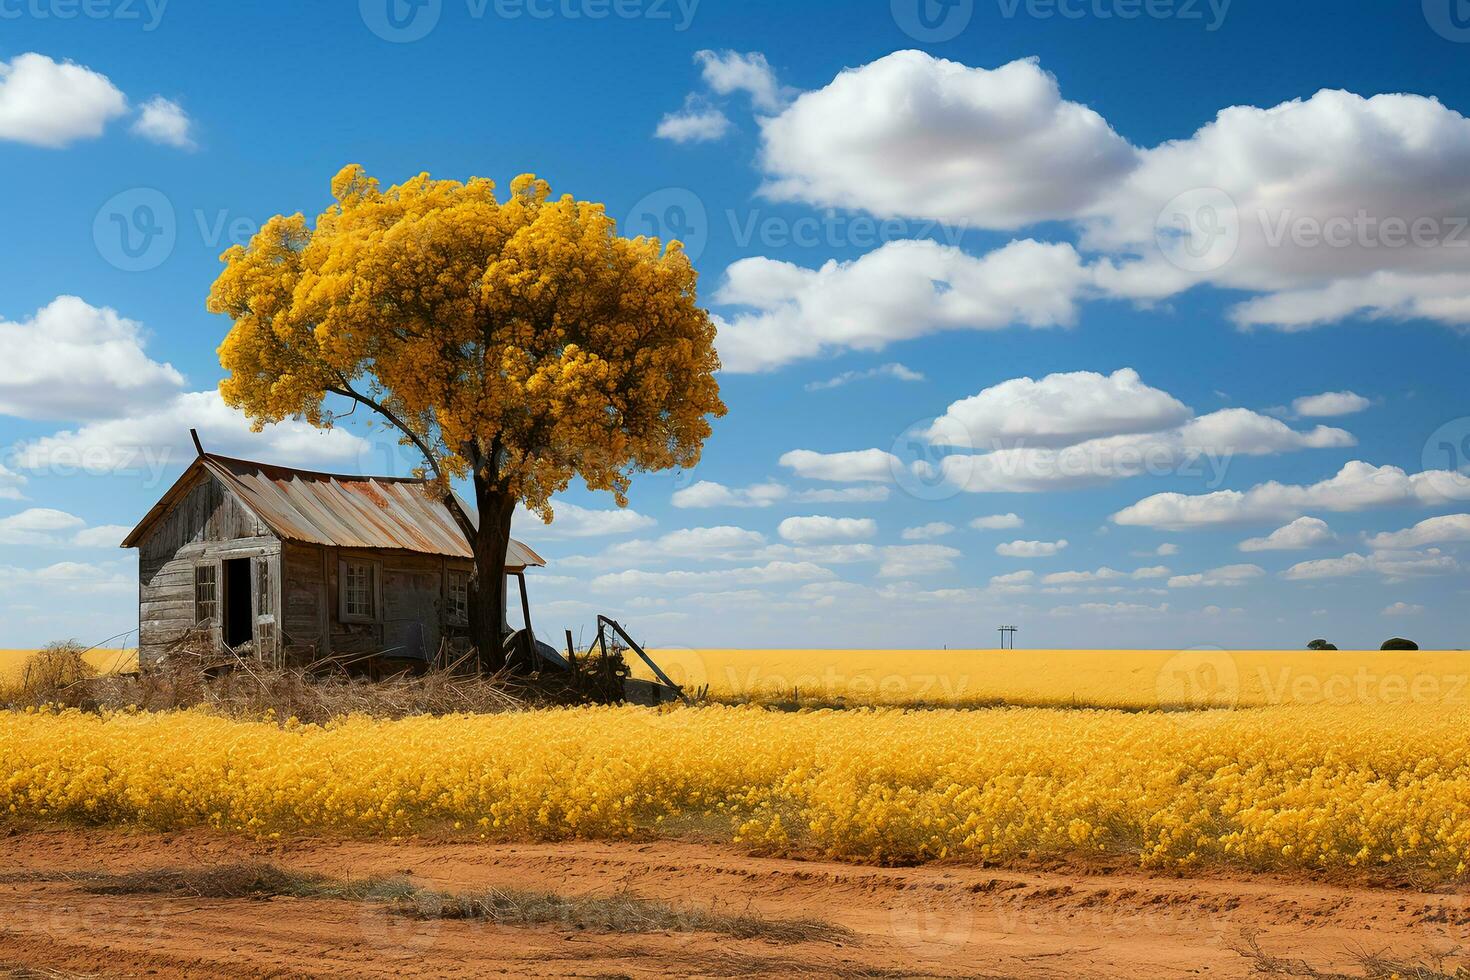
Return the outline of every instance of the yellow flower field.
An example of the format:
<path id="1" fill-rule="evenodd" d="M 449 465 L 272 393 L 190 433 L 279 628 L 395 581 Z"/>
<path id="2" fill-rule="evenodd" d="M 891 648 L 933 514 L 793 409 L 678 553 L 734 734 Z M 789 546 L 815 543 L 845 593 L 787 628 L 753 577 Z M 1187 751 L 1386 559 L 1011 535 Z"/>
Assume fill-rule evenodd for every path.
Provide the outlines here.
<path id="1" fill-rule="evenodd" d="M 1470 858 L 1470 713 L 1462 709 L 1386 706 L 1141 713 L 1013 708 L 978 711 L 872 709 L 798 712 L 715 706 L 695 709 L 585 708 L 385 721 L 352 718 L 324 727 L 235 722 L 197 712 L 100 716 L 77 713 L 0 713 L 0 812 L 12 820 L 77 821 L 171 828 L 206 824 L 258 833 L 325 832 L 398 835 L 430 830 L 503 839 L 609 838 L 697 831 L 765 849 L 814 851 L 847 860 L 1007 859 L 1094 853 L 1134 855 L 1145 867 L 1181 867 L 1226 863 L 1259 868 L 1370 868 L 1447 880 L 1464 875 Z"/>
<path id="2" fill-rule="evenodd" d="M 1211 646 L 1181 651 L 1107 650 L 752 650 L 668 648 L 651 651 L 651 656 L 677 682 L 693 692 L 705 686 L 715 700 L 747 701 L 797 700 L 865 705 L 925 705 L 963 707 L 990 705 L 1123 707 L 1247 707 L 1277 705 L 1425 704 L 1470 705 L 1470 651 L 1229 651 Z M 633 655 L 628 656 L 635 676 L 651 680 L 654 674 Z"/>

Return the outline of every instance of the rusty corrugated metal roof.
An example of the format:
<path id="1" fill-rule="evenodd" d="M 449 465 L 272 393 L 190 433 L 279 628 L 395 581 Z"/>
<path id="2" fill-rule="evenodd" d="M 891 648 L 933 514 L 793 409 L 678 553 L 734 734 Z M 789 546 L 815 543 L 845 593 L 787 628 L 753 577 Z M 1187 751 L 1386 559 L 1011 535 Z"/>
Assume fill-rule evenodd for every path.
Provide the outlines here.
<path id="1" fill-rule="evenodd" d="M 199 465 L 224 483 L 264 523 L 281 539 L 339 547 L 401 550 L 469 559 L 473 557 L 464 536 L 444 502 L 423 492 L 423 480 L 319 473 L 204 453 L 189 470 Z M 512 570 L 545 565 L 545 561 L 524 543 L 511 539 L 505 566 Z M 123 544 L 130 547 L 155 515 L 152 511 Z"/>

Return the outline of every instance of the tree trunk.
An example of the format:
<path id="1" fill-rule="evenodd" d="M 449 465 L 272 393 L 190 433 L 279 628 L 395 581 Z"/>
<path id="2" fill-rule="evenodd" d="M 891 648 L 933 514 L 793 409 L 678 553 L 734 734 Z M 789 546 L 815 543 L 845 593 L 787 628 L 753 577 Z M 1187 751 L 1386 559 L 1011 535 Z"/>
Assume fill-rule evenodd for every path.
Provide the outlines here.
<path id="1" fill-rule="evenodd" d="M 472 544 L 475 567 L 469 594 L 469 621 L 471 640 L 477 650 L 481 672 L 495 672 L 504 667 L 506 661 L 502 636 L 504 629 L 506 602 L 506 582 L 505 569 L 512 517 L 516 501 L 513 496 L 486 486 L 477 478 L 475 482 L 478 528 Z"/>

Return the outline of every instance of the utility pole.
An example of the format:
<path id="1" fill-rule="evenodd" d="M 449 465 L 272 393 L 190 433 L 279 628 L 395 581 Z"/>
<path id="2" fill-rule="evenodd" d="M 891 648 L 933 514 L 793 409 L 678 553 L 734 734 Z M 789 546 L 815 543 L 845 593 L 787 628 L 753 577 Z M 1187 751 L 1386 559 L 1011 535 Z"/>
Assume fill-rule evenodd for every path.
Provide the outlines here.
<path id="1" fill-rule="evenodd" d="M 997 628 L 1000 635 L 1000 649 L 1007 649 L 1007 639 L 1009 635 L 1009 648 L 1014 650 L 1014 636 L 1018 628 L 1013 626 L 1001 626 Z"/>

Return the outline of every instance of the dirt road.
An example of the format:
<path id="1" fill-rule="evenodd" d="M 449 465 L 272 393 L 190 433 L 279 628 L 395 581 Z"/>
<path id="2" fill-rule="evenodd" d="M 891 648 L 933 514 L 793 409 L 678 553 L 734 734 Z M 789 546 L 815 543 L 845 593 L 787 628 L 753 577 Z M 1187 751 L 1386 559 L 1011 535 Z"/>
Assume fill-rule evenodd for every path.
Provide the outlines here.
<path id="1" fill-rule="evenodd" d="M 1236 977 L 1252 975 L 1253 963 L 1231 948 L 1252 932 L 1266 951 L 1356 975 L 1355 950 L 1421 957 L 1470 940 L 1470 893 L 1346 887 L 1265 876 L 1178 878 L 1123 869 L 1014 871 L 951 866 L 892 869 L 751 857 L 734 848 L 678 842 L 517 845 L 321 840 L 262 841 L 208 832 L 152 834 L 58 830 L 11 833 L 0 845 L 0 975 L 23 968 L 96 976 L 479 976 L 501 974 L 558 976 L 781 975 L 1050 977 Z M 87 894 L 78 882 L 23 880 L 26 873 L 123 871 L 230 863 L 257 859 L 339 878 L 405 874 L 424 886 L 455 892 L 493 887 L 543 890 L 569 896 L 629 894 L 676 904 L 771 918 L 817 918 L 851 929 L 848 940 L 786 944 L 692 932 L 641 934 L 594 933 L 565 925 L 510 928 L 463 921 L 405 919 L 374 905 L 335 899 L 217 899 Z"/>

